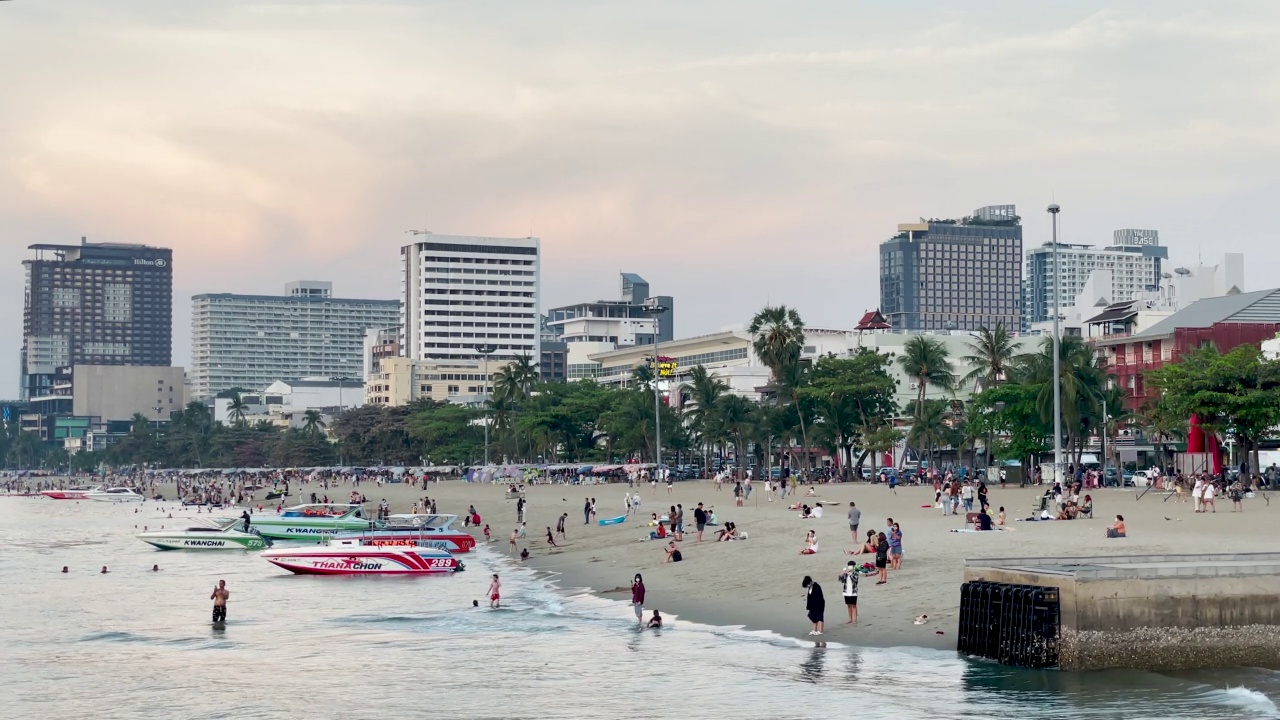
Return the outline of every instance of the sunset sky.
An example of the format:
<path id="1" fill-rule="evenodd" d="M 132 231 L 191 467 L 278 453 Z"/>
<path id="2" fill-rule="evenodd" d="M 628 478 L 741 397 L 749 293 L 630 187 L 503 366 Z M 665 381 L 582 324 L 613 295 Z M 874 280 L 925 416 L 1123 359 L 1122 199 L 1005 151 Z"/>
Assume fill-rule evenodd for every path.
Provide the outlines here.
<path id="1" fill-rule="evenodd" d="M 1248 290 L 1280 285 L 1280 2 L 1219 2 L 733 1 L 671 2 L 329 2 L 12 0 L 0 3 L 0 307 L 0 398 L 17 396 L 24 259 L 32 242 L 114 241 L 169 246 L 175 250 L 174 364 L 188 364 L 190 295 L 205 292 L 279 293 L 289 279 L 331 279 L 339 296 L 395 298 L 398 250 L 410 230 L 543 238 L 544 307 L 617 295 L 618 270 L 641 273 L 656 293 L 675 295 L 678 336 L 743 322 L 764 303 L 794 304 L 811 326 L 846 327 L 878 303 L 877 244 L 919 216 L 961 216 L 984 204 L 1018 204 L 1028 247 L 1048 240 L 1047 203 L 1059 202 L 1066 242 L 1105 244 L 1116 227 L 1158 228 L 1175 264 L 1215 261 L 1225 250 L 1246 252 Z"/>

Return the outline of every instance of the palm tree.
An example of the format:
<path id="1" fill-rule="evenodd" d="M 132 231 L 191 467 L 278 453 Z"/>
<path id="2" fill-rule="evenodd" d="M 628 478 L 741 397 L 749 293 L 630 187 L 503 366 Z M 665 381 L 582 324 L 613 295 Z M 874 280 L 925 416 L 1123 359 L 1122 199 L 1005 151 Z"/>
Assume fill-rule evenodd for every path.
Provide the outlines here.
<path id="1" fill-rule="evenodd" d="M 241 398 L 238 393 L 231 398 L 227 407 L 228 413 L 228 418 L 235 425 L 240 426 L 244 425 L 248 407 Z"/>
<path id="2" fill-rule="evenodd" d="M 1064 336 L 1059 343 L 1062 427 L 1066 435 L 1064 441 L 1068 449 L 1081 443 L 1101 423 L 1101 401 L 1108 377 L 1100 359 L 1080 337 Z M 1037 408 L 1044 422 L 1053 422 L 1053 338 L 1045 338 L 1039 352 L 1017 357 L 1014 374 L 1025 383 L 1039 387 L 1037 398 Z"/>
<path id="3" fill-rule="evenodd" d="M 685 384 L 690 390 L 690 406 L 687 412 L 690 427 L 696 436 L 704 451 L 704 461 L 708 459 L 710 441 L 715 437 L 717 404 L 719 400 L 729 389 L 728 385 L 722 380 L 708 373 L 704 366 L 700 365 L 693 367 Z"/>
<path id="4" fill-rule="evenodd" d="M 746 462 L 746 454 L 745 439 L 750 432 L 755 419 L 756 404 L 738 395 L 728 394 L 720 398 L 718 402 L 719 413 L 729 434 L 734 439 L 736 474 L 740 479 Z"/>
<path id="5" fill-rule="evenodd" d="M 533 388 L 539 379 L 539 375 L 537 366 L 528 355 L 520 355 L 498 371 L 493 375 L 492 384 L 494 394 L 514 401 L 527 400 L 532 393 Z"/>
<path id="6" fill-rule="evenodd" d="M 306 434 L 314 437 L 319 435 L 327 425 L 318 409 L 309 409 L 304 412 L 302 428 Z"/>
<path id="7" fill-rule="evenodd" d="M 953 390 L 955 382 L 953 369 L 949 359 L 949 352 L 943 343 L 935 338 L 920 335 L 911 338 L 903 345 L 903 354 L 897 359 L 904 372 L 916 382 L 918 387 L 917 404 L 923 404 L 928 386 L 932 385 L 947 391 Z"/>
<path id="8" fill-rule="evenodd" d="M 799 392 L 806 376 L 800 365 L 804 342 L 804 324 L 796 310 L 781 306 L 767 306 L 757 313 L 748 327 L 748 331 L 753 337 L 753 349 L 762 362 L 770 369 L 775 383 L 790 399 L 797 408 L 806 468 L 809 460 L 808 439 L 803 410 L 800 406 Z"/>
<path id="9" fill-rule="evenodd" d="M 934 450 L 941 445 L 953 444 L 955 434 L 951 427 L 946 423 L 948 407 L 948 403 L 941 400 L 927 400 L 922 403 L 911 405 L 912 425 L 907 438 L 909 444 L 916 446 L 919 458 L 930 457 L 930 467 L 933 467 Z"/>
<path id="10" fill-rule="evenodd" d="M 980 328 L 978 335 L 970 343 L 969 349 L 970 354 L 960 358 L 961 362 L 971 365 L 973 369 L 962 379 L 962 385 L 977 380 L 983 388 L 994 387 L 1006 378 L 1016 354 L 1016 345 L 1012 336 L 1002 324 L 998 324 L 993 331 L 985 327 Z"/>

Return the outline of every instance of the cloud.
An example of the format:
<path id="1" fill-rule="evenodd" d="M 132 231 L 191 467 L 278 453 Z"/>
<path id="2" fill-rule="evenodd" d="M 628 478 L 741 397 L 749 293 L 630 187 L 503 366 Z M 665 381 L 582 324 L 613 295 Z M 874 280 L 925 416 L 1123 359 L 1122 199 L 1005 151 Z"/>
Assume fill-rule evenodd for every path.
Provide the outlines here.
<path id="1" fill-rule="evenodd" d="M 801 10 L 752 0 L 684 4 L 226 2 L 179 6 L 148 0 L 106 4 L 69 0 L 55 4 L 17 3 L 0 10 L 0 62 L 23 71 L 6 77 L 5 112 L 0 113 L 0 202 L 11 249 L 0 269 L 7 307 L 21 302 L 20 248 L 31 242 L 75 241 L 78 236 L 174 247 L 177 363 L 186 363 L 188 295 L 208 291 L 272 292 L 292 277 L 332 278 L 343 295 L 391 296 L 404 230 L 543 237 L 547 306 L 614 294 L 618 269 L 639 271 L 662 293 L 678 297 L 678 332 L 695 334 L 740 321 L 766 299 L 797 305 L 814 325 L 841 325 L 877 302 L 876 246 L 899 222 L 923 215 L 959 215 L 985 203 L 1018 202 L 1027 218 L 1028 244 L 1039 243 L 1047 227 L 1035 209 L 1058 197 L 1072 242 L 1100 242 L 1121 225 L 1164 227 L 1174 256 L 1225 241 L 1251 252 L 1251 273 L 1280 270 L 1268 251 L 1264 198 L 1275 183 L 1280 10 L 1268 2 L 1234 3 L 1204 13 L 1196 3 L 1076 3 L 1047 13 L 1021 3 L 815 3 Z M 13 312 L 0 318 L 0 332 L 16 346 L 20 330 Z M 13 353 L 0 354 L 0 374 L 14 378 Z"/>

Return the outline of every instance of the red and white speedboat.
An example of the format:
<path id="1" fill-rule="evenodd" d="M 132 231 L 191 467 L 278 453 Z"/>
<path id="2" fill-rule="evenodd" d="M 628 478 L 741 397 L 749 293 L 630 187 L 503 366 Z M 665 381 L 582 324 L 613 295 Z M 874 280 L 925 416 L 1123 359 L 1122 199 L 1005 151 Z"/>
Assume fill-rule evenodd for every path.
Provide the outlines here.
<path id="1" fill-rule="evenodd" d="M 392 575 L 448 573 L 463 569 L 462 564 L 446 551 L 430 547 L 387 547 L 363 544 L 357 539 L 335 540 L 323 545 L 269 550 L 260 554 L 263 558 L 276 565 L 297 574 L 328 575 Z"/>
<path id="2" fill-rule="evenodd" d="M 469 553 L 477 542 L 469 533 L 451 529 L 458 516 L 438 514 L 394 514 L 379 522 L 369 529 L 336 534 L 335 540 L 359 539 L 364 545 L 391 547 L 428 547 L 455 553 Z"/>
<path id="3" fill-rule="evenodd" d="M 64 500 L 78 500 L 85 499 L 88 493 L 101 490 L 103 486 L 76 486 L 64 489 L 52 489 L 40 491 L 40 494 L 53 499 Z"/>

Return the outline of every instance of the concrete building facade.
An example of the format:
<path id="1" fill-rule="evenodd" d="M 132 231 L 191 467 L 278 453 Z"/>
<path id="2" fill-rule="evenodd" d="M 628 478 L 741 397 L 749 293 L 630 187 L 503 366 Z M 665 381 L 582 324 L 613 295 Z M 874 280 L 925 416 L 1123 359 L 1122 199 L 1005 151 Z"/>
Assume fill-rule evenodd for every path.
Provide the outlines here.
<path id="1" fill-rule="evenodd" d="M 547 311 L 544 326 L 552 338 L 565 343 L 590 342 L 610 343 L 616 346 L 645 345 L 653 344 L 655 335 L 661 343 L 674 339 L 674 299 L 670 296 L 650 296 L 648 282 L 635 273 L 621 273 L 621 298 L 617 300 L 600 300 L 553 308 Z M 655 316 L 648 307 L 651 302 L 663 309 Z"/>
<path id="2" fill-rule="evenodd" d="M 367 404 L 391 407 L 406 405 L 422 399 L 444 402 L 468 403 L 484 397 L 487 384 L 487 376 L 501 368 L 502 363 L 491 360 L 487 367 L 484 361 L 419 360 L 403 357 L 389 357 L 382 361 L 377 372 L 372 375 L 366 386 L 365 400 Z"/>
<path id="3" fill-rule="evenodd" d="M 1026 291 L 1024 302 L 1023 322 L 1027 324 L 1051 321 L 1055 293 L 1060 308 L 1070 306 L 1095 271 L 1106 271 L 1111 286 L 1104 289 L 1111 302 L 1132 300 L 1146 293 L 1157 291 L 1161 283 L 1164 264 L 1168 258 L 1168 248 L 1159 245 L 1158 230 L 1123 229 L 1114 231 L 1112 244 L 1103 248 L 1087 245 L 1058 244 L 1057 255 L 1060 267 L 1055 274 L 1052 241 L 1027 252 L 1025 272 Z"/>
<path id="4" fill-rule="evenodd" d="M 482 349 L 491 348 L 494 362 L 526 355 L 536 360 L 540 357 L 540 242 L 538 238 L 502 238 L 425 234 L 423 240 L 401 247 L 401 351 L 412 360 L 480 361 Z"/>
<path id="5" fill-rule="evenodd" d="M 333 298 L 331 282 L 304 281 L 287 284 L 285 295 L 200 294 L 193 297 L 191 386 L 193 397 L 206 399 L 233 388 L 259 389 L 279 380 L 292 380 L 307 377 L 360 377 L 363 373 L 365 333 L 370 329 L 397 325 L 400 313 L 397 300 Z"/>
<path id="6" fill-rule="evenodd" d="M 79 364 L 112 365 L 169 366 L 172 352 L 172 249 L 134 244 L 90 243 L 83 239 L 79 245 L 34 244 L 28 247 L 36 252 L 35 258 L 24 260 L 25 280 L 20 396 L 26 400 L 51 394 L 58 369 Z"/>
<path id="7" fill-rule="evenodd" d="M 1022 227 L 1013 204 L 981 207 L 971 216 L 958 220 L 925 220 L 898 225 L 898 234 L 880 245 L 880 310 L 895 330 L 920 331 L 947 330 L 974 330 L 1001 325 L 1015 332 L 1022 327 Z"/>

